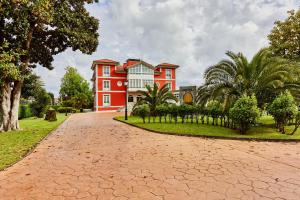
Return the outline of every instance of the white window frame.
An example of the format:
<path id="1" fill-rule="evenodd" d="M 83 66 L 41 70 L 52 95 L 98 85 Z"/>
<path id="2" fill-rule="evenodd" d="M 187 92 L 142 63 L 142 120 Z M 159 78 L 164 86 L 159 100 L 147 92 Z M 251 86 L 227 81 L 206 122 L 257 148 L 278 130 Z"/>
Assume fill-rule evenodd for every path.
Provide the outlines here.
<path id="1" fill-rule="evenodd" d="M 170 80 L 171 78 L 172 80 L 172 70 L 170 69 L 166 69 L 166 79 Z"/>
<path id="2" fill-rule="evenodd" d="M 103 94 L 103 106 L 105 107 L 109 107 L 111 104 L 111 98 L 110 94 Z M 106 101 L 105 97 L 108 97 L 109 102 L 107 103 L 105 103 L 105 99 Z"/>
<path id="3" fill-rule="evenodd" d="M 103 91 L 110 91 L 111 86 L 110 81 L 111 80 L 103 80 L 102 84 L 103 82 Z M 108 88 L 105 88 L 105 82 L 108 82 Z"/>
<path id="4" fill-rule="evenodd" d="M 110 77 L 110 66 L 103 66 L 103 72 L 102 73 L 103 77 Z M 105 73 L 108 68 L 108 73 L 109 74 Z"/>

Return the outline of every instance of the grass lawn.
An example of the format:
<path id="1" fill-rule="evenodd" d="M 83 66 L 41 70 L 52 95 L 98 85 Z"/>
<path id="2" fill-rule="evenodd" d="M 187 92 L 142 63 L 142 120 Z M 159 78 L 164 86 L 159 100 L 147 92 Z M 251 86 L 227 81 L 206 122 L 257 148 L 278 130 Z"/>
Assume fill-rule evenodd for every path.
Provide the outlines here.
<path id="1" fill-rule="evenodd" d="M 130 116 L 126 122 L 137 126 L 155 131 L 168 133 L 188 135 L 216 136 L 218 137 L 239 138 L 264 139 L 300 139 L 300 127 L 294 135 L 287 135 L 278 133 L 275 128 L 274 122 L 271 116 L 265 116 L 261 117 L 258 121 L 261 125 L 257 126 L 258 127 L 253 127 L 248 131 L 246 135 L 241 135 L 238 131 L 223 127 L 210 125 L 205 124 L 187 123 L 182 124 L 180 119 L 176 125 L 174 122 L 170 123 L 169 122 L 165 123 L 159 123 L 158 117 L 155 124 L 153 123 L 151 118 L 151 123 L 147 123 L 147 119 L 145 124 L 140 117 L 134 117 Z M 293 131 L 294 126 L 286 126 L 287 134 Z M 124 117 L 120 116 L 115 119 L 125 122 Z"/>
<path id="2" fill-rule="evenodd" d="M 0 133 L 0 171 L 7 167 L 11 165 L 21 159 L 39 142 L 53 130 L 59 126 L 66 118 L 65 114 L 57 114 L 57 118 L 58 120 L 54 122 L 50 122 L 46 121 L 42 118 L 31 118 L 20 120 L 20 126 L 22 130 L 18 131 L 13 131 L 6 133 Z"/>

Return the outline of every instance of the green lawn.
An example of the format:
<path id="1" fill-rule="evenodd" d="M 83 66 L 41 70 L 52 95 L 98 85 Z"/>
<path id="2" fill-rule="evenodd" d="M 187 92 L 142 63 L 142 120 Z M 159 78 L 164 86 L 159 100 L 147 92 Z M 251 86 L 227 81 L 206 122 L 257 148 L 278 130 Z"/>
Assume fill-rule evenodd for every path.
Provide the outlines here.
<path id="1" fill-rule="evenodd" d="M 39 142 L 53 130 L 59 126 L 66 118 L 65 114 L 57 114 L 58 121 L 53 122 L 49 122 L 39 118 L 31 118 L 20 120 L 20 126 L 22 130 L 18 131 L 13 131 L 6 133 L 0 133 L 0 171 L 7 167 L 11 165 L 21 159 Z"/>
<path id="2" fill-rule="evenodd" d="M 188 135 L 216 136 L 222 137 L 235 138 L 241 138 L 264 139 L 300 139 L 300 127 L 294 135 L 287 135 L 281 134 L 277 132 L 274 126 L 274 122 L 271 116 L 263 116 L 257 121 L 261 124 L 256 127 L 252 127 L 247 133 L 246 135 L 241 135 L 238 131 L 223 127 L 210 125 L 205 124 L 187 123 L 182 124 L 180 119 L 177 124 L 173 123 L 159 123 L 157 118 L 156 123 L 150 122 L 152 123 L 147 123 L 147 119 L 145 125 L 140 117 L 129 117 L 127 123 L 129 123 L 137 126 L 155 131 L 168 133 Z M 293 130 L 294 126 L 287 126 L 286 129 L 289 134 Z M 121 117 L 116 117 L 116 119 L 121 121 L 125 121 L 123 116 L 119 116 Z"/>

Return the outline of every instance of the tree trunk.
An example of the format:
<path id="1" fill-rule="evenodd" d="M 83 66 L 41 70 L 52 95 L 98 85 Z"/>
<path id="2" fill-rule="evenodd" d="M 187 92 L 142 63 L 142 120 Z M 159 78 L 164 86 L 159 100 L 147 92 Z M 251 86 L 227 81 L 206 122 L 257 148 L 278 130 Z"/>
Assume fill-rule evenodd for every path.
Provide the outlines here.
<path id="1" fill-rule="evenodd" d="M 6 131 L 15 130 L 19 129 L 18 116 L 19 104 L 21 93 L 22 82 L 21 81 L 17 81 L 17 83 L 16 81 L 11 89 L 11 87 L 9 82 L 7 82 L 3 84 L 1 89 L 2 95 L 1 104 L 1 108 L 0 112 L 2 113 L 2 117 L 0 121 L 0 131 Z"/>
<path id="2" fill-rule="evenodd" d="M 9 123 L 10 119 L 11 100 L 11 88 L 9 83 L 3 83 L 3 84 L 1 88 L 2 97 L 1 98 L 1 108 L 0 112 L 2 116 L 0 120 L 0 131 L 9 131 L 10 129 Z"/>

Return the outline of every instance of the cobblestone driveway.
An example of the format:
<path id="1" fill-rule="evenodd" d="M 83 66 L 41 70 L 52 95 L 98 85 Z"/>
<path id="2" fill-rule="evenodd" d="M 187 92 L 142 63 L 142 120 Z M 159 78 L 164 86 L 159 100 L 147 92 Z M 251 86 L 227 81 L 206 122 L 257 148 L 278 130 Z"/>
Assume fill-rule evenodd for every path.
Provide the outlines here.
<path id="1" fill-rule="evenodd" d="M 227 199 L 300 199 L 300 143 L 278 143 L 217 140 L 164 135 L 147 132 L 112 120 L 113 114 L 90 113 L 73 115 L 49 137 L 38 146 L 33 153 L 15 165 L 0 173 L 0 199 L 36 199 L 40 200 L 51 199 L 124 199 L 154 200 L 158 199 L 167 200 L 176 199 L 180 200 Z"/>

